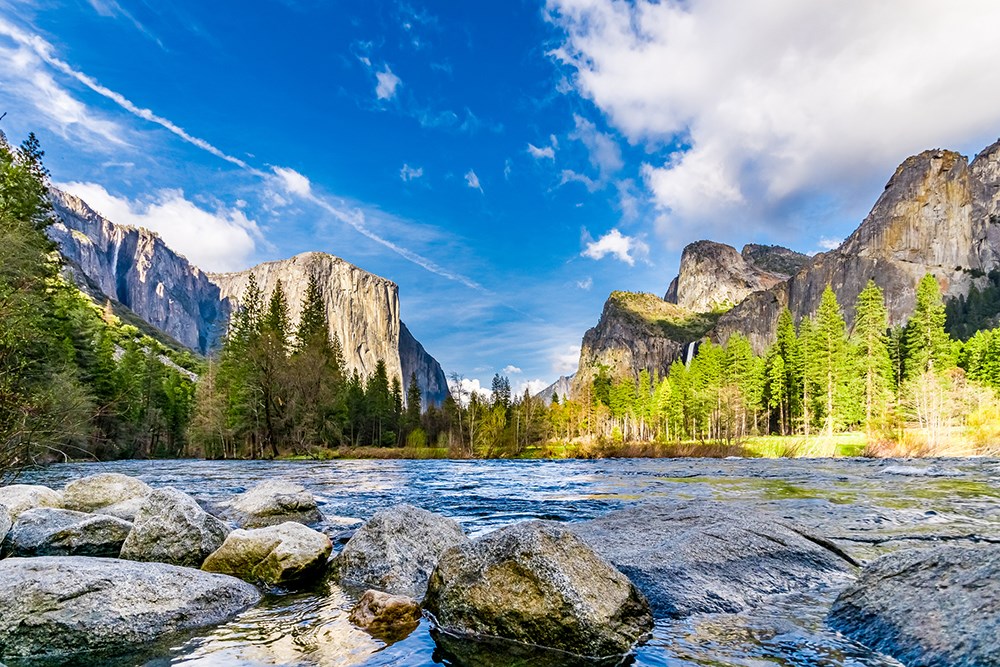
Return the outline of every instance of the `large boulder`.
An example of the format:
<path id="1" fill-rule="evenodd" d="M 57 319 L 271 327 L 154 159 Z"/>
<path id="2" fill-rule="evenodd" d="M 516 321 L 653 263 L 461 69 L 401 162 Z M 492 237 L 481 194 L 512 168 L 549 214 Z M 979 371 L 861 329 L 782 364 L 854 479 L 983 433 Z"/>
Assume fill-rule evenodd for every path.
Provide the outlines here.
<path id="1" fill-rule="evenodd" d="M 413 599 L 405 596 L 392 595 L 381 591 L 368 590 L 361 597 L 350 613 L 348 620 L 373 636 L 390 641 L 396 641 L 409 635 L 419 624 L 422 615 L 420 603 Z"/>
<path id="2" fill-rule="evenodd" d="M 123 544 L 120 558 L 141 561 L 152 561 L 192 567 L 200 567 L 205 558 L 221 546 L 230 530 L 225 524 L 202 509 L 193 498 L 171 487 L 166 487 L 152 492 L 137 515 L 131 532 Z"/>
<path id="3" fill-rule="evenodd" d="M 419 599 L 425 594 L 429 577 L 442 553 L 450 547 L 469 542 L 463 531 L 456 521 L 402 503 L 377 513 L 357 531 L 344 547 L 337 560 L 341 583 L 349 587 L 374 589 L 398 595 L 403 595 Z"/>
<path id="4" fill-rule="evenodd" d="M 829 624 L 851 638 L 895 658 L 909 667 L 1000 667 L 1000 545 L 950 546 L 927 550 L 913 550 L 894 552 L 877 559 L 863 569 L 859 578 L 842 592 L 835 602 L 828 617 Z"/>
<path id="5" fill-rule="evenodd" d="M 734 503 L 692 502 L 656 502 L 614 512 L 594 520 L 570 524 L 566 526 L 625 574 L 644 592 L 657 616 L 680 618 L 696 613 L 736 613 L 758 606 L 774 595 L 794 592 L 822 585 L 842 583 L 854 572 L 854 566 L 847 557 L 821 539 L 808 537 L 778 518 L 756 509 L 741 508 Z"/>
<path id="6" fill-rule="evenodd" d="M 444 632 L 467 637 L 500 638 L 561 651 L 588 658 L 601 658 L 625 654 L 654 627 L 648 601 L 628 579 L 572 533 L 557 525 L 535 521 L 508 526 L 469 543 L 453 547 L 442 555 L 430 580 L 424 605 Z"/>
<path id="7" fill-rule="evenodd" d="M 117 557 L 133 525 L 116 517 L 90 514 L 68 510 L 42 507 L 25 511 L 17 519 L 3 543 L 3 555 L 22 556 L 94 556 Z"/>
<path id="8" fill-rule="evenodd" d="M 220 548 L 209 556 L 202 565 L 202 570 L 232 575 L 251 582 L 273 585 L 285 585 L 308 579 L 322 572 L 326 565 L 332 549 L 332 542 L 326 535 L 295 522 L 287 522 L 274 526 L 249 530 L 237 529 L 229 534 Z"/>
<path id="9" fill-rule="evenodd" d="M 323 519 L 313 495 L 301 485 L 282 480 L 267 480 L 256 485 L 230 502 L 229 506 L 230 514 L 242 528 L 258 528 L 291 521 L 307 524 L 315 524 Z"/>
<path id="10" fill-rule="evenodd" d="M 138 563 L 113 559 L 77 557 L 43 557 L 30 559 L 14 558 L 0 561 L 0 659 L 29 658 L 61 664 L 71 659 L 80 663 L 101 664 L 100 657 L 133 649 L 169 633 L 214 625 L 225 621 L 258 601 L 261 596 L 254 587 L 235 578 L 157 563 Z"/>
<path id="11" fill-rule="evenodd" d="M 36 485 L 15 484 L 6 486 L 0 486 L 0 505 L 6 506 L 12 520 L 16 520 L 19 515 L 25 511 L 39 507 L 46 507 L 59 508 L 63 507 L 62 497 L 60 493 L 44 486 Z"/>
<path id="12" fill-rule="evenodd" d="M 146 498 L 153 489 L 140 480 L 118 473 L 100 473 L 68 482 L 63 491 L 63 505 L 67 509 L 83 512 L 91 512 L 131 500 Z"/>
<path id="13" fill-rule="evenodd" d="M 130 499 L 95 509 L 94 513 L 116 517 L 130 522 L 134 522 L 136 517 L 146 502 L 146 497 L 136 497 Z"/>

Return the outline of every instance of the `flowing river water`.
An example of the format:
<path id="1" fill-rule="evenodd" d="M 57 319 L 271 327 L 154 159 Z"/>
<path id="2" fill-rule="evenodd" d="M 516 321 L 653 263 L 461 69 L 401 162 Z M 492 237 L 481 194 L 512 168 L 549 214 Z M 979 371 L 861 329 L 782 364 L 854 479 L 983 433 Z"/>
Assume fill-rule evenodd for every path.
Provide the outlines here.
<path id="1" fill-rule="evenodd" d="M 45 484 L 57 489 L 71 479 L 99 472 L 118 472 L 141 478 L 154 487 L 173 486 L 195 497 L 210 510 L 261 480 L 281 478 L 301 483 L 315 494 L 326 519 L 319 528 L 331 536 L 338 551 L 352 528 L 380 509 L 403 501 L 457 519 L 472 537 L 511 523 L 532 519 L 578 521 L 654 498 L 710 499 L 759 506 L 831 539 L 858 560 L 868 560 L 893 549 L 926 547 L 949 541 L 1000 542 L 1000 459 L 945 459 L 910 461 L 842 459 L 688 459 L 658 459 L 581 461 L 341 461 L 317 463 L 283 462 L 130 461 L 100 464 L 62 464 L 24 474 L 19 482 Z M 445 651 L 437 647 L 427 621 L 404 640 L 387 645 L 354 628 L 346 619 L 356 597 L 326 581 L 309 591 L 265 597 L 264 602 L 225 625 L 157 647 L 147 647 L 114 665 L 257 666 L 271 665 L 336 666 L 453 665 Z M 659 620 L 651 640 L 637 650 L 630 663 L 637 666 L 846 667 L 899 665 L 825 628 L 824 619 L 837 590 L 823 590 L 777 600 L 767 607 L 740 614 L 701 615 L 679 621 Z"/>

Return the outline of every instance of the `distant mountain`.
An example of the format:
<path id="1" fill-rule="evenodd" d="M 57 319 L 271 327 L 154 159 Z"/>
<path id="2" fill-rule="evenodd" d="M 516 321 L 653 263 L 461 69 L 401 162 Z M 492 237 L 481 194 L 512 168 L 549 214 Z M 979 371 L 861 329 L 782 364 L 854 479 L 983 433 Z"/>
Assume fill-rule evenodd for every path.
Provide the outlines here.
<path id="1" fill-rule="evenodd" d="M 950 150 L 929 150 L 906 159 L 896 170 L 879 199 L 857 230 L 836 249 L 811 258 L 779 246 L 746 245 L 741 253 L 730 246 L 701 240 L 684 248 L 678 276 L 672 281 L 663 300 L 650 294 L 611 293 L 598 324 L 585 334 L 573 392 L 579 392 L 602 367 L 615 375 L 636 374 L 644 369 L 661 374 L 703 337 L 724 343 L 734 332 L 746 335 L 759 353 L 773 342 L 777 317 L 788 306 L 796 321 L 815 312 L 824 288 L 829 284 L 836 294 L 850 326 L 854 316 L 853 302 L 870 278 L 885 292 L 891 324 L 904 324 L 914 309 L 916 284 L 928 272 L 937 279 L 946 298 L 956 299 L 988 287 L 990 272 L 1000 269 L 1000 140 L 977 155 L 973 161 Z"/>
<path id="2" fill-rule="evenodd" d="M 560 376 L 555 382 L 536 394 L 535 397 L 543 401 L 547 405 L 551 404 L 553 395 L 556 395 L 560 401 L 565 400 L 571 393 L 572 382 L 575 374 L 565 376 Z"/>
<path id="3" fill-rule="evenodd" d="M 51 198 L 58 221 L 49 230 L 79 282 L 96 289 L 191 350 L 206 354 L 217 348 L 227 326 L 229 317 L 244 295 L 250 274 L 254 276 L 266 297 L 280 279 L 288 301 L 292 322 L 298 321 L 310 275 L 319 278 L 331 331 L 341 342 L 348 371 L 369 375 L 379 358 L 385 361 L 390 377 L 399 377 L 405 388 L 412 373 L 416 375 L 425 403 L 441 403 L 447 394 L 447 380 L 441 367 L 411 335 L 399 318 L 398 288 L 393 282 L 365 271 L 327 253 L 305 253 L 289 259 L 264 263 L 241 272 L 214 274 L 204 272 L 165 245 L 158 235 L 145 229 L 113 224 L 73 195 L 53 189 Z"/>

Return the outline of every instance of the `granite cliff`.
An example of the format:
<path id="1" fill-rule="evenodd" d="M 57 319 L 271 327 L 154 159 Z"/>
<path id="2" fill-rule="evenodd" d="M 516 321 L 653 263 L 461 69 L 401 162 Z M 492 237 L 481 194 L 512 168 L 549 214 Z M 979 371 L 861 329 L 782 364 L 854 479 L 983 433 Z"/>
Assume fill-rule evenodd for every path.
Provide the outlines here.
<path id="1" fill-rule="evenodd" d="M 585 334 L 573 393 L 577 396 L 603 365 L 614 375 L 637 374 L 643 369 L 661 373 L 692 343 L 705 337 L 724 343 L 735 332 L 745 334 L 759 353 L 772 343 L 777 317 L 786 306 L 797 320 L 814 313 L 826 285 L 833 287 L 850 325 L 854 316 L 853 301 L 871 278 L 884 292 L 892 325 L 905 323 L 914 309 L 916 284 L 928 272 L 937 278 L 946 299 L 968 294 L 972 286 L 984 287 L 989 271 L 1000 268 L 1000 140 L 977 155 L 973 161 L 951 150 L 928 150 L 905 160 L 896 170 L 865 220 L 838 248 L 811 258 L 784 248 L 749 244 L 740 252 L 727 245 L 706 241 L 695 242 L 683 250 L 679 272 L 662 300 L 647 294 L 622 299 L 621 292 L 613 293 L 605 305 L 599 324 Z"/>
<path id="2" fill-rule="evenodd" d="M 348 370 L 370 375 L 378 359 L 384 359 L 390 376 L 400 377 L 405 387 L 412 373 L 416 375 L 425 402 L 441 403 L 448 391 L 444 371 L 407 330 L 399 318 L 398 288 L 393 282 L 366 272 L 334 256 L 317 252 L 305 253 L 286 260 L 268 262 L 240 272 L 217 274 L 205 273 L 165 245 L 157 234 L 144 229 L 118 225 L 104 218 L 77 197 L 53 189 L 51 196 L 57 221 L 50 229 L 50 236 L 57 243 L 77 281 L 130 309 L 145 321 L 192 350 L 205 354 L 217 348 L 230 316 L 244 294 L 251 273 L 267 296 L 279 280 L 283 283 L 293 323 L 298 321 L 310 275 L 315 275 L 320 282 L 331 330 L 341 341 Z"/>

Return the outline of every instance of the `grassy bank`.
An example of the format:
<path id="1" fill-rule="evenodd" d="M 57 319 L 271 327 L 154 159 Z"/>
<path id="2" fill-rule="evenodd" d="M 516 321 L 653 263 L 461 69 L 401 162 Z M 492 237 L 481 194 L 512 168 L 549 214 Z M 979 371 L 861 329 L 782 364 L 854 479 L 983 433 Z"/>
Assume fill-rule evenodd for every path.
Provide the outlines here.
<path id="1" fill-rule="evenodd" d="M 978 447 L 965 441 L 951 441 L 947 445 L 929 447 L 925 440 L 916 437 L 904 438 L 899 442 L 871 442 L 863 432 L 849 432 L 830 436 L 753 436 L 738 442 L 711 442 L 693 441 L 668 443 L 654 442 L 620 443 L 579 440 L 566 442 L 556 441 L 528 448 L 517 454 L 501 454 L 491 458 L 527 459 L 674 458 L 702 457 L 707 458 L 742 457 L 755 458 L 904 457 L 999 455 L 1000 451 L 991 447 Z M 321 449 L 308 456 L 284 456 L 282 460 L 404 459 L 464 459 L 477 458 L 461 450 L 442 447 L 360 447 L 356 448 Z"/>

